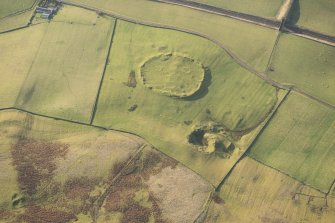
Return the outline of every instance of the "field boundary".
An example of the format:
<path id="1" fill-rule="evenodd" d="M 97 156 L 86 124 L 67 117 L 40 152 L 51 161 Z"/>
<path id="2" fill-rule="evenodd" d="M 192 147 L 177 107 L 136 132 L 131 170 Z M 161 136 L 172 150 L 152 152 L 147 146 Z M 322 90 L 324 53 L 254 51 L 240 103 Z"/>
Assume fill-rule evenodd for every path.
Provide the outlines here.
<path id="1" fill-rule="evenodd" d="M 282 89 L 290 91 L 295 91 L 310 98 L 310 99 L 315 100 L 335 110 L 335 105 L 333 105 L 320 99 L 301 90 L 297 88 L 293 85 L 282 84 L 269 78 L 264 72 L 259 72 L 237 56 L 220 42 L 203 33 L 197 32 L 183 28 L 160 24 L 138 20 L 130 17 L 120 15 L 112 12 L 87 5 L 79 3 L 75 3 L 70 0 L 62 0 L 63 4 L 77 7 L 104 14 L 120 20 L 155 28 L 161 28 L 169 30 L 173 30 L 182 32 L 200 37 L 208 40 L 212 42 L 218 46 L 222 49 L 238 64 L 242 67 L 254 74 L 265 81 L 271 85 L 276 87 Z"/>
<path id="2" fill-rule="evenodd" d="M 75 3 L 69 0 L 63 0 L 62 3 L 66 5 L 77 7 L 96 12 L 97 13 L 101 13 L 111 17 L 136 24 L 144 25 L 150 27 L 157 28 L 161 28 L 165 29 L 178 31 L 182 32 L 201 37 L 208 40 L 212 42 L 218 46 L 222 49 L 238 64 L 242 67 L 254 74 L 265 81 L 271 85 L 281 89 L 288 90 L 292 90 L 297 92 L 308 97 L 313 100 L 315 100 L 335 110 L 335 106 L 316 97 L 307 93 L 302 90 L 297 88 L 293 85 L 282 84 L 269 78 L 264 72 L 259 72 L 244 61 L 242 60 L 226 47 L 218 41 L 212 38 L 205 34 L 186 29 L 181 28 L 167 25 L 163 25 L 155 23 L 142 21 L 130 17 L 119 15 L 115 13 L 97 8 L 79 3 Z M 24 27 L 29 27 L 29 24 L 26 26 Z"/>
<path id="3" fill-rule="evenodd" d="M 265 18 L 258 16 L 253 15 L 221 8 L 210 5 L 205 4 L 191 1 L 179 0 L 153 0 L 153 1 L 167 4 L 176 5 L 189 8 L 200 11 L 203 11 L 209 13 L 226 17 L 246 22 L 260 26 L 266 27 L 272 29 L 278 29 L 278 26 L 279 28 L 281 22 L 277 20 Z"/>
<path id="4" fill-rule="evenodd" d="M 281 34 L 280 30 L 277 35 L 277 37 L 274 44 L 273 48 L 272 48 L 270 56 L 267 64 L 265 73 L 266 73 L 271 69 L 273 56 L 276 50 Z"/>
<path id="5" fill-rule="evenodd" d="M 283 98 L 282 98 L 280 102 L 276 102 L 278 103 L 274 110 L 272 111 L 264 122 L 265 122 L 257 134 L 252 140 L 244 151 L 239 158 L 231 168 L 225 176 L 224 175 L 221 181 L 215 189 L 216 192 L 220 191 L 221 187 L 223 186 L 225 182 L 229 177 L 231 173 L 232 173 L 234 169 L 238 164 L 247 154 L 250 149 L 254 144 L 258 138 L 271 121 L 274 116 L 285 100 L 290 93 L 290 91 L 287 91 Z"/>
<path id="6" fill-rule="evenodd" d="M 109 64 L 110 52 L 112 48 L 112 45 L 114 40 L 115 32 L 117 24 L 118 19 L 115 19 L 112 32 L 111 37 L 109 44 L 109 48 L 108 49 L 107 54 L 101 79 L 99 85 L 98 90 L 95 101 L 93 105 L 93 106 L 90 119 L 90 124 L 93 124 L 96 113 L 97 108 L 99 100 L 100 94 L 102 88 L 103 82 L 108 64 Z"/>
<path id="7" fill-rule="evenodd" d="M 170 156 L 164 152 L 158 149 L 148 140 L 144 137 L 138 134 L 124 130 L 120 129 L 109 128 L 97 125 L 67 119 L 63 118 L 50 116 L 37 113 L 29 111 L 24 109 L 13 107 L 8 107 L 4 108 L 0 108 L 0 112 L 3 111 L 14 111 L 26 113 L 31 115 L 45 118 L 52 119 L 56 121 L 62 121 L 74 124 L 82 125 L 83 126 L 92 127 L 105 131 L 112 131 L 117 132 L 122 135 L 125 134 L 131 135 L 140 138 L 145 141 L 147 146 L 149 146 L 156 151 L 161 153 L 170 158 L 174 160 L 179 164 L 188 169 L 197 175 L 206 182 L 213 188 L 215 188 L 215 185 L 214 185 L 197 172 L 183 164 L 183 163 L 174 158 Z"/>
<path id="8" fill-rule="evenodd" d="M 0 21 L 4 19 L 8 19 L 7 18 L 22 14 L 26 12 L 31 11 L 37 4 L 40 0 L 35 0 L 33 4 L 28 8 L 21 10 L 15 12 L 6 16 L 2 17 L 0 17 Z"/>
<path id="9" fill-rule="evenodd" d="M 138 148 L 137 149 L 131 157 L 126 161 L 124 166 L 123 167 L 116 175 L 107 186 L 107 187 L 104 191 L 95 201 L 93 205 L 93 214 L 92 212 L 93 223 L 96 223 L 98 218 L 98 214 L 106 198 L 113 188 L 115 182 L 117 182 L 117 181 L 123 173 L 133 162 L 135 160 L 141 155 L 141 153 L 146 146 L 148 146 L 147 144 L 143 144 Z"/>
<path id="10" fill-rule="evenodd" d="M 325 196 L 328 194 L 315 187 L 305 183 L 305 182 L 302 181 L 287 173 L 283 172 L 283 171 L 269 165 L 248 154 L 247 157 L 248 157 L 263 165 L 268 167 L 284 175 L 293 179 L 298 182 L 304 186 L 306 186 L 315 190 L 325 195 Z M 324 196 L 323 198 L 325 198 Z"/>

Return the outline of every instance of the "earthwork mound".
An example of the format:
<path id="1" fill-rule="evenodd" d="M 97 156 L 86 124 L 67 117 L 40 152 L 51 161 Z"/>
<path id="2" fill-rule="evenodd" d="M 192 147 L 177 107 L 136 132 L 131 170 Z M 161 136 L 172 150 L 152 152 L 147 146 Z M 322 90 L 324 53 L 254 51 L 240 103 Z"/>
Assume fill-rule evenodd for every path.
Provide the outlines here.
<path id="1" fill-rule="evenodd" d="M 154 91 L 168 96 L 175 97 L 188 97 L 199 91 L 201 87 L 205 77 L 205 70 L 204 66 L 200 63 L 188 57 L 174 54 L 163 54 L 151 58 L 144 63 L 141 67 L 141 76 L 143 80 L 143 84 L 148 88 Z"/>

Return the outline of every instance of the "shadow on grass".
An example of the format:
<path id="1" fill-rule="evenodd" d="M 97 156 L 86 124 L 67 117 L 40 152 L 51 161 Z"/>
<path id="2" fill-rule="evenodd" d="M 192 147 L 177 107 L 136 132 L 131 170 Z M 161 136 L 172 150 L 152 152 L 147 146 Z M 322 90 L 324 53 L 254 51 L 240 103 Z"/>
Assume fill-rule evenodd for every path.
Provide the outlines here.
<path id="1" fill-rule="evenodd" d="M 190 96 L 186 97 L 180 98 L 181 100 L 194 101 L 199 99 L 203 97 L 208 94 L 208 89 L 209 87 L 212 82 L 212 77 L 210 69 L 207 67 L 203 69 L 205 69 L 205 72 L 204 79 L 200 88 L 200 89 Z"/>
<path id="2" fill-rule="evenodd" d="M 300 3 L 299 1 L 301 0 L 295 0 L 289 13 L 287 19 L 288 23 L 292 25 L 296 25 L 299 20 L 300 16 Z"/>

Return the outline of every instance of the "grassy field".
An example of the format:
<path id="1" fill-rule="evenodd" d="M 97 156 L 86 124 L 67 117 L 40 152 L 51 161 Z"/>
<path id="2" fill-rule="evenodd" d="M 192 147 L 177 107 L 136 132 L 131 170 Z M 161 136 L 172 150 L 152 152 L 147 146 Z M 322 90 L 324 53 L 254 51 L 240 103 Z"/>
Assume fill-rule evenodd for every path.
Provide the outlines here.
<path id="1" fill-rule="evenodd" d="M 259 16 L 261 17 L 274 18 L 276 17 L 277 13 L 284 1 L 285 0 L 258 0 L 254 1 L 246 0 L 236 0 L 232 1 L 228 0 L 190 0 L 188 1 L 196 2 L 213 6 L 238 12 Z"/>
<path id="2" fill-rule="evenodd" d="M 203 122 L 211 121 L 222 125 L 231 130 L 240 131 L 256 127 L 270 112 L 277 101 L 276 89 L 234 63 L 226 53 L 214 44 L 204 39 L 184 33 L 169 30 L 146 27 L 118 20 L 112 49 L 101 92 L 94 124 L 131 131 L 143 136 L 160 149 L 171 156 L 176 158 L 192 168 L 199 170 L 214 183 L 218 183 L 225 171 L 221 172 L 217 166 L 225 166 L 229 162 L 220 158 L 203 156 L 187 142 L 187 137 L 192 130 L 193 126 Z M 153 91 L 141 84 L 140 68 L 143 63 L 154 56 L 168 53 L 178 53 L 189 57 L 201 63 L 208 69 L 205 82 L 200 93 L 185 99 L 172 98 Z M 131 71 L 135 72 L 137 83 L 136 87 L 130 87 L 126 84 Z"/>
<path id="3" fill-rule="evenodd" d="M 307 28 L 313 30 L 326 34 L 334 36 L 335 34 L 335 19 L 334 21 L 335 2 L 332 0 L 317 0 L 319 1 L 311 0 L 297 0 L 293 6 L 291 15 L 290 16 L 290 22 Z"/>
<path id="4" fill-rule="evenodd" d="M 13 29 L 25 26 L 27 25 L 33 13 L 33 10 L 25 10 L 32 7 L 34 3 L 38 3 L 37 2 L 36 0 L 1 0 L 0 3 L 0 32 L 2 32 Z M 9 16 L 10 15 L 19 11 L 23 11 L 15 15 Z"/>
<path id="5" fill-rule="evenodd" d="M 5 171 L 0 172 L 0 222 L 71 222 L 75 219 L 79 222 L 92 222 L 92 218 L 97 218 L 99 222 L 105 222 L 114 215 L 119 216 L 120 223 L 133 222 L 138 218 L 155 220 L 164 219 L 184 219 L 186 223 L 194 220 L 201 211 L 204 204 L 207 200 L 212 189 L 209 184 L 193 172 L 180 165 L 175 161 L 148 147 L 144 149 L 145 141 L 133 135 L 103 130 L 92 127 L 86 126 L 34 116 L 22 112 L 10 111 L 1 111 L 0 116 L 0 155 L 0 168 Z M 188 213 L 186 216 L 181 207 L 188 206 Z M 101 205 L 96 206 L 94 202 L 98 199 L 102 201 Z M 132 157 L 134 161 L 125 166 Z M 161 194 L 165 194 L 164 199 L 160 198 Z M 109 192 L 110 186 L 114 189 Z M 179 206 L 174 204 L 178 201 Z"/>
<path id="6" fill-rule="evenodd" d="M 298 88 L 335 106 L 335 94 L 334 90 L 335 84 L 335 76 L 333 75 L 335 71 L 335 67 L 332 59 L 335 55 L 335 48 L 333 47 L 295 36 L 287 34 L 281 34 L 278 45 L 275 52 L 271 63 L 272 70 L 268 71 L 268 76 L 277 81 L 282 83 L 293 84 Z"/>
<path id="7" fill-rule="evenodd" d="M 288 174 L 305 183 L 325 192 L 328 191 L 334 179 L 335 171 L 332 167 L 335 160 L 334 136 L 335 132 L 335 111 L 296 93 L 291 93 L 267 127 L 257 140 L 251 149 L 249 155 L 257 159 Z"/>
<path id="8" fill-rule="evenodd" d="M 102 75 L 112 33 L 114 22 L 112 18 L 99 17 L 96 13 L 72 7 L 64 7 L 58 13 L 52 22 L 48 23 L 46 32 L 39 49 L 27 74 L 24 85 L 21 89 L 15 104 L 16 107 L 48 115 L 66 118 L 78 121 L 89 122 L 93 105 L 95 101 L 99 85 Z"/>
<path id="9" fill-rule="evenodd" d="M 0 19 L 14 13 L 20 12 L 20 11 L 28 9 L 32 7 L 36 1 L 37 0 L 1 0 L 0 3 Z"/>
<path id="10" fill-rule="evenodd" d="M 138 20 L 172 26 L 185 29 L 204 34 L 219 42 L 236 54 L 239 58 L 255 67 L 257 69 L 262 71 L 265 70 L 273 46 L 277 35 L 277 31 L 256 25 L 212 14 L 174 5 L 164 4 L 146 0 L 139 0 L 135 1 L 131 0 L 73 0 L 72 2 L 82 3 L 107 10 L 117 14 L 130 17 Z"/>
<path id="11" fill-rule="evenodd" d="M 145 62 L 141 67 L 141 74 L 142 80 L 144 85 L 150 89 L 159 93 L 164 94 L 168 96 L 181 97 L 188 97 L 193 95 L 200 90 L 205 79 L 205 70 L 202 64 L 198 63 L 191 59 L 186 56 L 170 54 L 161 54 L 154 57 Z"/>
<path id="12" fill-rule="evenodd" d="M 269 222 L 274 223 L 281 222 L 285 223 L 294 222 L 319 223 L 331 223 L 335 216 L 335 203 L 328 202 L 328 207 L 326 204 L 326 200 L 323 195 L 303 185 L 291 178 L 259 163 L 250 158 L 246 157 L 239 163 L 223 185 L 218 196 L 211 202 L 205 223 L 219 223 L 223 222 L 238 223 L 262 223 Z"/>
<path id="13" fill-rule="evenodd" d="M 45 34 L 47 28 L 47 24 L 44 24 L 13 32 L 0 35 L 0 46 L 1 50 L 0 59 L 0 65 L 1 69 L 0 76 L 1 81 L 0 84 L 0 108 L 9 107 L 15 106 L 14 104 L 21 88 L 24 83 L 25 78 L 27 74 L 30 70 L 31 66 L 40 47 L 41 42 Z"/>

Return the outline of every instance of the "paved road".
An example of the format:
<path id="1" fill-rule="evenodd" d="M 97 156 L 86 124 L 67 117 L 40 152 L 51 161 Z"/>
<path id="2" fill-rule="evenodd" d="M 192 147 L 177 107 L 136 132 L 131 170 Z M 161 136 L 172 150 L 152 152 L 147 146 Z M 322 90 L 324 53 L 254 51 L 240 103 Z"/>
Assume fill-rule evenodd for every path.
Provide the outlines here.
<path id="1" fill-rule="evenodd" d="M 286 24 L 282 24 L 282 21 L 273 20 L 247 14 L 232 11 L 212 6 L 195 2 L 183 0 L 155 0 L 155 1 L 164 3 L 177 5 L 194 9 L 204 11 L 215 14 L 240 20 L 266 27 L 278 30 L 282 28 L 283 31 L 287 32 L 306 38 L 323 43 L 333 46 L 335 46 L 335 37 L 324 34 L 311 30 L 301 27 L 294 25 Z"/>

